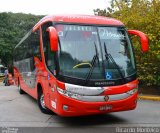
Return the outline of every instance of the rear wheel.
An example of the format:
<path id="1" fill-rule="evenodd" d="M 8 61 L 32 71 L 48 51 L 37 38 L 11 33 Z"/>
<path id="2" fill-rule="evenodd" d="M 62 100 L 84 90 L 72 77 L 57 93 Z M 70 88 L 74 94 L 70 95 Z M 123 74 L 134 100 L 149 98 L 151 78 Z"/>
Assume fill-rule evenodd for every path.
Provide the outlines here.
<path id="1" fill-rule="evenodd" d="M 38 98 L 38 105 L 42 113 L 48 114 L 52 114 L 52 111 L 48 109 L 45 105 L 44 96 L 42 89 L 40 91 L 39 89 Z"/>
<path id="2" fill-rule="evenodd" d="M 20 94 L 24 94 L 25 92 L 21 89 L 20 82 L 18 79 L 18 90 Z"/>

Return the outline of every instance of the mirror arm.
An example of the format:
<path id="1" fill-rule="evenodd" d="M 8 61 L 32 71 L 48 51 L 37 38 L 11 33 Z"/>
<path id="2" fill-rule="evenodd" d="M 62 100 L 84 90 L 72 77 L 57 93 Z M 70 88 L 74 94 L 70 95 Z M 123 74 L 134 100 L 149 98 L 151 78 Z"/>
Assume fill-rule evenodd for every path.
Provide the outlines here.
<path id="1" fill-rule="evenodd" d="M 47 28 L 48 33 L 49 31 L 49 36 L 50 42 L 51 50 L 55 52 L 58 51 L 58 35 L 56 29 L 52 26 L 51 26 Z"/>
<path id="2" fill-rule="evenodd" d="M 128 33 L 131 34 L 136 35 L 140 37 L 141 47 L 142 52 L 147 52 L 149 49 L 148 42 L 148 38 L 143 32 L 136 30 L 128 30 Z"/>

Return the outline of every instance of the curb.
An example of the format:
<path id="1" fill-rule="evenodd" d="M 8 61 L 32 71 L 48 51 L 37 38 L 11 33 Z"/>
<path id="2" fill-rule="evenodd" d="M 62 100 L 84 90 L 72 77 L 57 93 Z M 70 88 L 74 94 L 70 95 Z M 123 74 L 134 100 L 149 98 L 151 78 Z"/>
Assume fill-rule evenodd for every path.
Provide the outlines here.
<path id="1" fill-rule="evenodd" d="M 160 101 L 160 96 L 148 95 L 139 95 L 138 98 L 143 100 L 147 100 Z"/>

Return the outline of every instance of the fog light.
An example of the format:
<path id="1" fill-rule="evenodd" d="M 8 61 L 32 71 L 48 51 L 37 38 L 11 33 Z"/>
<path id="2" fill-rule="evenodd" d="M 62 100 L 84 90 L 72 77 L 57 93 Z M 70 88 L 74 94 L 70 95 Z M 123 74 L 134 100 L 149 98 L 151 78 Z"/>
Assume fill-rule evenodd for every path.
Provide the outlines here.
<path id="1" fill-rule="evenodd" d="M 67 105 L 63 105 L 63 109 L 64 111 L 68 111 L 69 107 Z"/>

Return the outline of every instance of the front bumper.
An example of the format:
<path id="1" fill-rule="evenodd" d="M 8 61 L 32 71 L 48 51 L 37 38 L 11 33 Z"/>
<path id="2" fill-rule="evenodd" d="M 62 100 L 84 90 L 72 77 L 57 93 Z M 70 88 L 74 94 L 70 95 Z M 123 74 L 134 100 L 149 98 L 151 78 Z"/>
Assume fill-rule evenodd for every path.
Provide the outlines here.
<path id="1" fill-rule="evenodd" d="M 112 101 L 96 102 L 89 102 L 81 101 L 70 98 L 67 97 L 60 94 L 58 94 L 57 105 L 56 113 L 60 115 L 61 116 L 80 116 L 85 115 L 102 114 L 112 112 L 124 111 L 128 110 L 132 110 L 136 108 L 137 102 L 137 98 L 138 92 L 134 93 L 134 94 L 124 98 L 125 99 L 116 100 L 112 99 Z"/>

